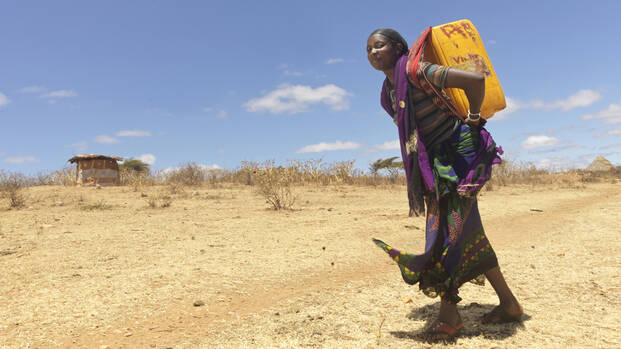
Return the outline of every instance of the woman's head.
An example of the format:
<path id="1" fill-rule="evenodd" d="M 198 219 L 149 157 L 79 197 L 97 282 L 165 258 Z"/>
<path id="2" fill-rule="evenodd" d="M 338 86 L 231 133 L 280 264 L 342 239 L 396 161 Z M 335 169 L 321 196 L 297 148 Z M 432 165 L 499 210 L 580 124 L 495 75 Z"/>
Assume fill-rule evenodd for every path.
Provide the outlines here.
<path id="1" fill-rule="evenodd" d="M 399 57 L 408 52 L 408 45 L 405 39 L 395 30 L 387 28 L 381 28 L 372 32 L 367 41 L 367 54 L 369 62 L 375 69 L 383 71 L 393 68 L 396 61 Z"/>

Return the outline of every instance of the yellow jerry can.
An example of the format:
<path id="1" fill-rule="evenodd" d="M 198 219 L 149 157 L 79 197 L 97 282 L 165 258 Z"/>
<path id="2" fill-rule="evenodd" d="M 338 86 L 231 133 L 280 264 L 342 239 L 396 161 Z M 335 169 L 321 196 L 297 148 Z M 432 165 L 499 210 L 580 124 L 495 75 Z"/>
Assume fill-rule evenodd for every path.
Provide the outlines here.
<path id="1" fill-rule="evenodd" d="M 484 74 L 486 78 L 485 96 L 481 111 L 481 116 L 487 119 L 506 107 L 505 97 L 499 81 L 490 61 L 478 31 L 470 21 L 465 19 L 433 27 L 431 34 L 431 40 L 427 42 L 424 54 L 424 60 L 429 62 Z M 461 89 L 450 88 L 445 90 L 457 108 L 463 115 L 467 115 L 469 104 L 465 94 Z"/>

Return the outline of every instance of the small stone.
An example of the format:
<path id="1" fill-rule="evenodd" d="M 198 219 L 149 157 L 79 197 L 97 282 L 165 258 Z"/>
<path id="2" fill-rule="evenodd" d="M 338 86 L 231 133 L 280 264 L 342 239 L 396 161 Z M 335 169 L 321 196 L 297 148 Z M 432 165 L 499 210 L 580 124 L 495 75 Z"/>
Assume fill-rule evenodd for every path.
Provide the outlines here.
<path id="1" fill-rule="evenodd" d="M 193 194 L 195 196 L 199 196 L 200 195 L 198 191 L 194 191 Z"/>
<path id="2" fill-rule="evenodd" d="M 141 197 L 145 198 L 145 197 L 149 196 L 145 193 L 143 192 L 141 193 Z"/>
<path id="3" fill-rule="evenodd" d="M 331 266 L 334 266 L 334 262 L 331 262 Z"/>
<path id="4" fill-rule="evenodd" d="M 110 349 L 110 346 L 106 345 L 102 345 L 98 348 L 101 349 Z"/>
<path id="5" fill-rule="evenodd" d="M 281 314 L 279 312 L 274 312 L 276 313 L 273 315 L 278 316 Z"/>
<path id="6" fill-rule="evenodd" d="M 324 247 L 323 245 L 322 250 L 324 250 L 325 252 L 326 248 L 325 245 Z"/>
<path id="7" fill-rule="evenodd" d="M 55 206 L 62 206 L 65 204 L 61 201 L 56 201 L 55 204 Z"/>
<path id="8" fill-rule="evenodd" d="M 127 334 L 126 332 L 124 336 L 126 337 L 129 337 L 133 335 L 131 332 L 127 332 Z"/>
<path id="9" fill-rule="evenodd" d="M 97 184 L 96 183 L 96 187 L 95 185 L 96 189 L 100 189 L 103 187 L 101 185 Z"/>
<path id="10" fill-rule="evenodd" d="M 205 304 L 202 300 L 198 300 L 193 303 L 193 304 L 195 307 L 199 307 L 204 305 Z"/>

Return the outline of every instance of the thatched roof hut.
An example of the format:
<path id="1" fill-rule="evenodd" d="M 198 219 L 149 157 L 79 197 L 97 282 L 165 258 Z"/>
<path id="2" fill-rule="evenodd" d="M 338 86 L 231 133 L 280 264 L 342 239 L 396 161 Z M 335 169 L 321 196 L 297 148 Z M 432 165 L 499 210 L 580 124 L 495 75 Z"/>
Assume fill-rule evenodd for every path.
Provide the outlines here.
<path id="1" fill-rule="evenodd" d="M 606 172 L 615 171 L 616 169 L 614 165 L 608 160 L 604 157 L 602 156 L 598 156 L 587 168 L 586 170 L 592 172 Z"/>
<path id="2" fill-rule="evenodd" d="M 77 176 L 76 180 L 79 185 L 98 185 L 105 186 L 120 185 L 120 176 L 118 162 L 123 158 L 116 156 L 109 156 L 94 154 L 85 154 L 83 155 L 77 155 L 67 160 L 71 163 L 77 163 Z"/>

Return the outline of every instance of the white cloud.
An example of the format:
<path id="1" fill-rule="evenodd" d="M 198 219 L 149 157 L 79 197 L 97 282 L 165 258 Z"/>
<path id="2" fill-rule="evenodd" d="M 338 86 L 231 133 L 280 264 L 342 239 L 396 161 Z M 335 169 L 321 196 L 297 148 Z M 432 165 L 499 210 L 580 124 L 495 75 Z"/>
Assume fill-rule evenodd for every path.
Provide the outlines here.
<path id="1" fill-rule="evenodd" d="M 39 160 L 33 156 L 25 156 L 21 157 L 8 157 L 4 159 L 4 162 L 8 163 L 12 163 L 16 164 L 21 163 L 30 163 L 39 162 Z"/>
<path id="2" fill-rule="evenodd" d="M 339 150 L 350 150 L 359 149 L 362 145 L 362 144 L 350 141 L 346 142 L 337 141 L 333 143 L 327 143 L 323 142 L 316 144 L 306 146 L 296 151 L 296 153 L 302 153 L 319 152 Z"/>
<path id="3" fill-rule="evenodd" d="M 223 168 L 216 164 L 198 164 L 198 167 L 202 169 L 207 171 L 214 170 L 219 170 Z M 166 174 L 170 173 L 171 172 L 179 170 L 182 167 L 176 166 L 174 167 L 170 167 L 160 170 L 161 173 Z"/>
<path id="4" fill-rule="evenodd" d="M 506 97 L 506 108 L 496 113 L 493 117 L 488 120 L 491 121 L 501 121 L 507 119 L 510 115 L 523 108 L 524 104 L 510 97 Z"/>
<path id="5" fill-rule="evenodd" d="M 10 101 L 7 96 L 0 92 L 0 107 L 1 107 L 8 104 Z"/>
<path id="6" fill-rule="evenodd" d="M 608 135 L 621 135 L 621 128 L 617 129 L 615 129 L 611 130 L 606 133 Z"/>
<path id="7" fill-rule="evenodd" d="M 73 148 L 75 151 L 80 152 L 85 152 L 87 149 L 88 145 L 86 141 L 78 141 L 80 142 L 75 142 L 69 145 L 69 147 Z"/>
<path id="8" fill-rule="evenodd" d="M 118 132 L 117 131 L 116 136 L 121 137 L 144 137 L 151 136 L 151 135 L 150 131 L 142 130 L 122 130 Z"/>
<path id="9" fill-rule="evenodd" d="M 604 150 L 602 149 L 608 149 L 621 148 L 621 143 L 615 143 L 617 144 L 612 144 L 604 146 L 599 147 L 598 149 Z"/>
<path id="10" fill-rule="evenodd" d="M 335 110 L 343 110 L 349 108 L 349 103 L 348 96 L 353 94 L 333 84 L 330 84 L 315 88 L 309 86 L 282 84 L 275 90 L 270 92 L 263 97 L 249 100 L 244 106 L 248 112 L 257 112 L 266 111 L 275 114 L 286 112 L 291 114 L 308 111 L 310 106 L 314 104 L 324 104 Z"/>
<path id="11" fill-rule="evenodd" d="M 374 148 L 378 150 L 395 150 L 400 149 L 400 144 L 399 140 L 394 140 L 392 141 L 385 142 L 382 144 L 376 145 L 372 148 Z"/>
<path id="12" fill-rule="evenodd" d="M 332 64 L 343 63 L 344 61 L 344 59 L 340 58 L 331 58 L 325 61 L 326 64 Z"/>
<path id="13" fill-rule="evenodd" d="M 147 154 L 143 154 L 135 158 L 149 165 L 153 165 L 154 164 L 156 160 L 156 156 L 152 154 L 148 153 Z"/>
<path id="14" fill-rule="evenodd" d="M 225 118 L 228 116 L 228 112 L 224 110 L 220 109 L 222 110 L 217 111 L 218 112 L 214 115 L 218 118 Z M 213 108 L 209 107 L 205 107 L 204 109 L 203 107 L 203 111 L 207 113 L 210 113 L 215 111 Z"/>
<path id="15" fill-rule="evenodd" d="M 199 167 L 205 170 L 215 170 L 222 169 L 219 165 L 215 164 L 209 164 L 211 165 L 203 164 L 199 164 Z"/>
<path id="16" fill-rule="evenodd" d="M 45 94 L 41 95 L 41 98 L 53 99 L 60 98 L 67 98 L 76 97 L 78 94 L 73 90 L 56 90 Z"/>
<path id="17" fill-rule="evenodd" d="M 527 150 L 540 147 L 551 146 L 558 144 L 559 140 L 557 138 L 544 135 L 535 135 L 527 138 L 521 145 L 522 148 Z"/>
<path id="18" fill-rule="evenodd" d="M 541 106 L 542 108 L 549 109 L 559 109 L 563 111 L 568 111 L 575 108 L 580 107 L 585 107 L 590 105 L 602 99 L 602 95 L 598 92 L 593 90 L 583 89 L 565 99 L 561 100 L 554 101 L 549 103 L 545 103 L 539 104 L 539 102 L 535 102 L 535 107 Z"/>
<path id="19" fill-rule="evenodd" d="M 602 95 L 598 92 L 593 90 L 584 89 L 564 99 L 547 102 L 539 100 L 535 100 L 528 102 L 524 102 L 511 97 L 506 97 L 506 108 L 493 116 L 489 121 L 501 121 L 506 119 L 519 110 L 526 109 L 541 109 L 552 110 L 557 109 L 563 111 L 568 111 L 575 108 L 588 106 L 602 99 Z"/>
<path id="20" fill-rule="evenodd" d="M 290 70 L 286 69 L 288 70 L 284 70 L 283 73 L 286 76 L 303 76 L 304 74 L 302 72 Z"/>
<path id="21" fill-rule="evenodd" d="M 47 89 L 43 86 L 33 86 L 35 85 L 31 86 L 24 87 L 18 90 L 19 93 L 40 93 L 45 91 Z"/>
<path id="22" fill-rule="evenodd" d="M 119 140 L 115 138 L 111 137 L 107 135 L 97 135 L 93 140 L 94 142 L 104 144 L 112 144 L 119 143 Z"/>
<path id="23" fill-rule="evenodd" d="M 600 112 L 593 114 L 588 114 L 583 116 L 581 120 L 597 119 L 601 119 L 603 123 L 610 124 L 621 123 L 621 101 L 620 103 L 614 104 L 609 105 L 606 109 L 600 111 Z"/>
<path id="24" fill-rule="evenodd" d="M 554 172 L 566 170 L 573 168 L 583 167 L 587 164 L 583 161 L 579 162 L 574 159 L 570 159 L 565 157 L 553 157 L 549 158 L 545 158 L 541 159 L 534 164 L 539 169 L 543 169 Z"/>

